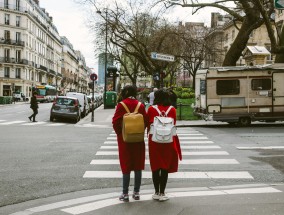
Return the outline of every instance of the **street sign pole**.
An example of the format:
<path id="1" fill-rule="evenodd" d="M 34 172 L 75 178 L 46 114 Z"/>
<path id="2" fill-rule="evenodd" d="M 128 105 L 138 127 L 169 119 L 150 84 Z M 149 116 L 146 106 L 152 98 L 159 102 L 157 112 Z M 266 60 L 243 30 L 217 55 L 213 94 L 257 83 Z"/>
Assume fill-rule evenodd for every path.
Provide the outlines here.
<path id="1" fill-rule="evenodd" d="M 92 111 L 91 122 L 94 122 L 94 85 L 95 81 L 93 78 L 92 82 L 93 86 L 92 84 Z"/>
<path id="2" fill-rule="evenodd" d="M 91 122 L 94 122 L 94 92 L 95 80 L 97 80 L 97 75 L 94 73 L 93 72 L 90 76 L 90 78 L 92 81 L 92 111 Z"/>

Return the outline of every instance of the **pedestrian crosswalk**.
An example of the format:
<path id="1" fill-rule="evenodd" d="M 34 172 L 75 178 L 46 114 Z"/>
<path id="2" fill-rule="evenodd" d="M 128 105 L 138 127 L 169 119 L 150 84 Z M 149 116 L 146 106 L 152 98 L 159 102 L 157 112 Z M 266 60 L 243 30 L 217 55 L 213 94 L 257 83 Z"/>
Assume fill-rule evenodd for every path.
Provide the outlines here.
<path id="1" fill-rule="evenodd" d="M 233 166 L 240 165 L 240 162 L 231 156 L 227 151 L 223 150 L 221 146 L 208 139 L 208 137 L 192 128 L 178 130 L 178 134 L 182 150 L 183 160 L 179 162 L 179 170 L 177 173 L 169 174 L 169 178 L 178 179 L 236 179 L 253 180 L 253 176 L 246 170 L 240 171 L 240 168 L 235 168 L 239 171 L 233 171 Z M 90 163 L 89 169 L 84 173 L 83 178 L 121 178 L 122 172 L 121 174 L 118 156 L 118 149 L 116 135 L 113 130 L 106 139 L 106 141 L 101 145 L 99 150 L 94 154 L 94 158 Z M 147 136 L 145 136 L 146 148 L 146 154 L 145 169 L 142 174 L 142 178 L 146 179 L 150 179 L 152 176 L 148 154 L 147 140 Z M 195 168 L 198 166 L 203 168 Z M 134 177 L 133 172 L 131 177 Z"/>

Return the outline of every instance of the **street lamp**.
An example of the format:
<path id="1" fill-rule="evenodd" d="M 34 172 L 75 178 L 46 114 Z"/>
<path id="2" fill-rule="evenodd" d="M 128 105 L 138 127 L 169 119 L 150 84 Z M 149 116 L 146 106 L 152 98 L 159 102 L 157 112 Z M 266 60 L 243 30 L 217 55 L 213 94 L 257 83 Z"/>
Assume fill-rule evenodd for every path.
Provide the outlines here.
<path id="1" fill-rule="evenodd" d="M 105 66 L 104 70 L 105 68 L 104 75 L 104 109 L 106 109 L 106 96 L 107 80 L 107 39 L 108 25 L 107 20 L 108 22 L 108 13 L 106 8 L 105 10 L 105 17 L 106 15 L 105 20 L 105 65 L 103 66 Z M 96 12 L 99 14 L 103 13 L 99 10 Z"/>

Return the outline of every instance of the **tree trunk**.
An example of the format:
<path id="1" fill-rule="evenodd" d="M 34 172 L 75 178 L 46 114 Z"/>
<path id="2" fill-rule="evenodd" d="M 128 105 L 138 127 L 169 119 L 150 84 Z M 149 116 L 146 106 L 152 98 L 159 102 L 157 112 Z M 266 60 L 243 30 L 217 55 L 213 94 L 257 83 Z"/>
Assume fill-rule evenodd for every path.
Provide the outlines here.
<path id="1" fill-rule="evenodd" d="M 252 27 L 251 29 L 252 22 L 251 24 L 247 19 L 247 17 L 242 24 L 242 25 L 238 34 L 237 35 L 236 39 L 235 39 L 230 48 L 226 54 L 223 64 L 223 66 L 236 66 L 236 64 L 238 60 L 246 46 L 249 39 L 249 37 L 253 29 Z"/>
<path id="2" fill-rule="evenodd" d="M 275 63 L 284 63 L 284 53 L 278 53 L 277 55 L 276 53 Z M 281 33 L 279 42 L 279 46 L 284 46 L 284 28 L 283 26 Z"/>

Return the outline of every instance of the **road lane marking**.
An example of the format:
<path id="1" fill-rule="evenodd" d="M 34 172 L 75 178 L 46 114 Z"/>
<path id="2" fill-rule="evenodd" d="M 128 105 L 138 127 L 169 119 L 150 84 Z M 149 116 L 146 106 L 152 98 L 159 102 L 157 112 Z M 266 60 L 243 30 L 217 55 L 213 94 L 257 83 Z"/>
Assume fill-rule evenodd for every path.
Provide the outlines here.
<path id="1" fill-rule="evenodd" d="M 180 141 L 181 146 L 183 144 L 212 144 L 215 142 L 211 141 L 199 141 L 193 140 L 191 141 Z M 111 140 L 113 141 L 105 141 L 104 144 L 116 144 L 117 146 L 117 141 Z M 144 142 L 147 143 L 147 141 Z"/>
<path id="2" fill-rule="evenodd" d="M 237 160 L 233 159 L 185 159 L 181 161 L 179 161 L 179 165 L 196 165 L 205 164 L 209 165 L 224 164 L 239 164 L 239 162 Z M 93 159 L 90 164 L 93 165 L 118 165 L 120 164 L 118 159 Z M 150 164 L 150 162 L 147 158 L 145 161 L 145 164 Z"/>
<path id="3" fill-rule="evenodd" d="M 25 123 L 21 125 L 29 126 L 33 126 L 46 124 L 46 122 L 28 122 L 30 123 Z"/>
<path id="4" fill-rule="evenodd" d="M 254 194 L 275 193 L 280 193 L 281 191 L 271 187 L 267 187 L 261 188 L 263 187 L 259 188 L 249 188 L 245 189 L 225 190 L 210 190 L 198 191 L 178 192 L 168 193 L 169 197 L 171 198 L 190 197 L 211 196 L 231 195 L 250 194 Z M 126 204 L 123 202 L 118 200 L 117 196 L 116 198 L 106 199 L 81 205 L 68 208 L 61 209 L 63 212 L 74 215 L 78 215 L 81 214 L 98 210 L 106 207 L 113 206 L 120 204 Z M 140 201 L 138 202 L 145 201 L 153 201 L 152 198 L 152 194 L 146 194 L 140 196 Z M 131 201 L 127 204 L 132 204 L 136 202 L 137 201 Z"/>
<path id="5" fill-rule="evenodd" d="M 253 179 L 253 177 L 246 171 L 226 171 L 212 172 L 206 171 L 208 172 L 177 172 L 173 174 L 169 174 L 168 178 L 175 179 Z M 122 175 L 121 171 L 86 171 L 83 177 L 84 178 L 120 178 L 123 176 Z M 147 179 L 151 179 L 152 177 L 152 172 L 147 171 L 143 171 L 142 176 L 142 178 Z M 134 178 L 134 176 L 131 172 L 131 178 Z"/>
<path id="6" fill-rule="evenodd" d="M 182 149 L 219 149 L 222 147 L 215 145 L 204 146 L 194 145 L 190 145 L 192 146 L 184 145 L 186 146 L 181 146 Z M 104 145 L 99 148 L 101 149 L 116 149 L 116 150 L 118 149 L 118 145 L 116 144 L 117 145 L 108 146 L 110 145 L 104 146 Z M 147 148 L 148 148 L 147 144 L 146 147 Z"/>
<path id="7" fill-rule="evenodd" d="M 202 151 L 198 152 L 182 152 L 183 157 L 185 155 L 229 155 L 229 153 L 225 151 Z M 98 155 L 118 155 L 118 151 L 99 151 L 95 154 Z"/>
<path id="8" fill-rule="evenodd" d="M 268 146 L 266 147 L 237 147 L 235 148 L 243 150 L 250 149 L 284 149 L 284 146 Z"/>
<path id="9" fill-rule="evenodd" d="M 28 121 L 10 121 L 8 122 L 4 122 L 0 123 L 0 125 L 6 125 L 17 124 L 26 122 Z"/>
<path id="10" fill-rule="evenodd" d="M 66 125 L 68 124 L 64 123 L 50 123 L 45 125 L 46 126 L 53 127 Z"/>
<path id="11" fill-rule="evenodd" d="M 179 135 L 179 139 L 180 141 L 183 140 L 197 140 L 201 139 L 199 140 L 203 139 L 201 140 L 207 139 L 208 139 L 208 138 L 204 136 L 200 137 L 191 136 L 189 137 L 180 137 Z M 109 136 L 111 137 L 107 137 L 107 140 L 117 140 L 117 137 Z M 147 139 L 146 137 L 145 139 Z"/>

